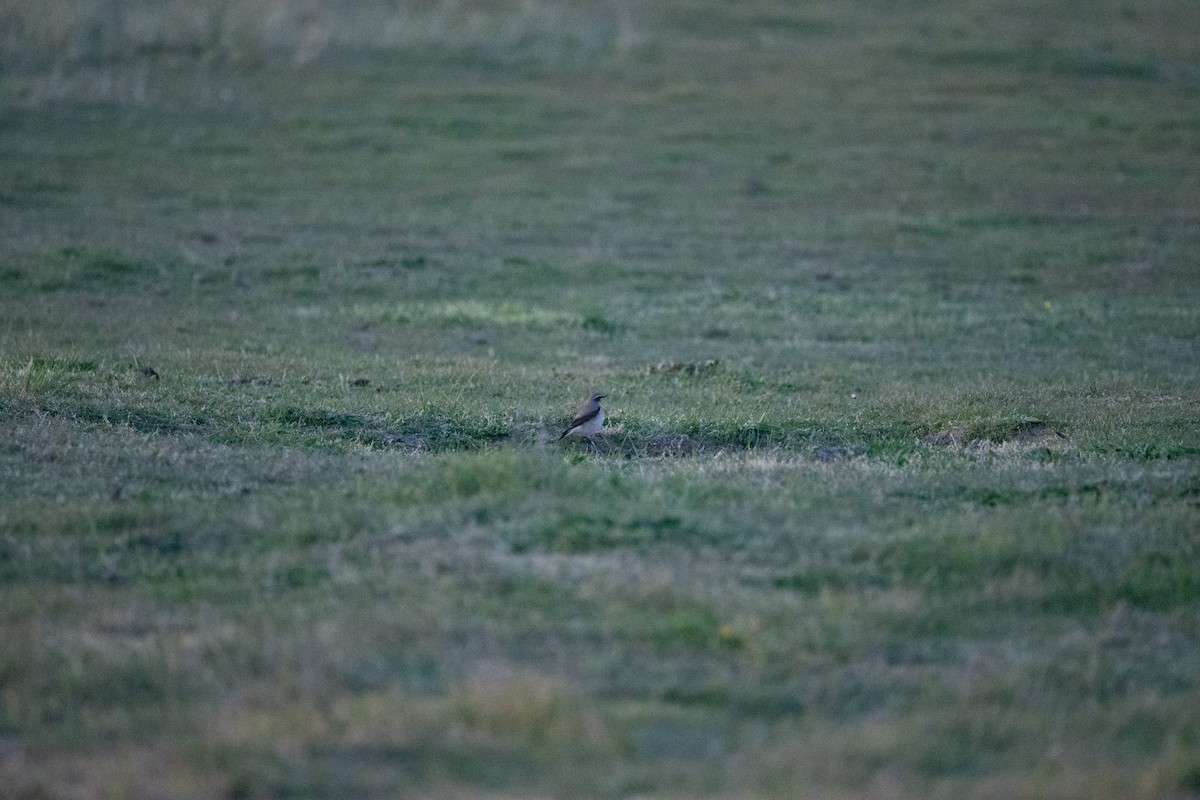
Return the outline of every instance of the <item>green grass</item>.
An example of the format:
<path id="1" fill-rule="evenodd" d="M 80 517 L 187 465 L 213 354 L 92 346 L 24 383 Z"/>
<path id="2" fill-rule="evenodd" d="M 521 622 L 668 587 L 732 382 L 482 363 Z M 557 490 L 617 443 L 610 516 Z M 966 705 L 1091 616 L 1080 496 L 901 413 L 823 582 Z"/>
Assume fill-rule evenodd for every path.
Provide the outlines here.
<path id="1" fill-rule="evenodd" d="M 575 3 L 17 3 L 0 4 L 0 206 L 0 785 L 14 798 L 618 797 L 1185 798 L 1200 794 L 1200 314 L 1198 10 L 1185 2 L 903 6 L 672 2 L 630 7 Z M 573 407 L 591 391 L 607 391 L 608 430 L 593 443 L 557 441 Z"/>

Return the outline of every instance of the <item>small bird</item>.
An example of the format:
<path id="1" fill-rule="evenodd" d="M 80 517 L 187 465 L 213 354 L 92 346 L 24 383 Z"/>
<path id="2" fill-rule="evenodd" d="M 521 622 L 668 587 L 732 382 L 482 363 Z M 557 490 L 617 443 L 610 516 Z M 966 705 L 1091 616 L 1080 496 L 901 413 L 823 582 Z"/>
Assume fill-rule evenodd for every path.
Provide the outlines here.
<path id="1" fill-rule="evenodd" d="M 608 395 L 600 394 L 592 394 L 588 400 L 580 406 L 568 427 L 560 436 L 560 440 L 570 435 L 589 437 L 600 431 L 606 415 L 600 405 L 600 401 Z"/>

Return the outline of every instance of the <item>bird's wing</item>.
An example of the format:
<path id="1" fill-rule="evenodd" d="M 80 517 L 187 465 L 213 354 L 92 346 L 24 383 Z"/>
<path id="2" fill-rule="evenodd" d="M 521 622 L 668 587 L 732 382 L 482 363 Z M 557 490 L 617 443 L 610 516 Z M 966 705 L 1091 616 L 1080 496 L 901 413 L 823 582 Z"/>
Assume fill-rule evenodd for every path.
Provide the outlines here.
<path id="1" fill-rule="evenodd" d="M 594 408 L 580 412 L 572 421 L 568 427 L 569 430 L 585 423 L 595 418 L 601 412 L 601 408 L 597 402 Z"/>
<path id="2" fill-rule="evenodd" d="M 584 424 L 593 419 L 601 412 L 601 406 L 597 403 L 594 408 L 587 410 L 581 410 L 575 417 L 563 432 L 560 439 L 565 437 L 572 429 Z"/>

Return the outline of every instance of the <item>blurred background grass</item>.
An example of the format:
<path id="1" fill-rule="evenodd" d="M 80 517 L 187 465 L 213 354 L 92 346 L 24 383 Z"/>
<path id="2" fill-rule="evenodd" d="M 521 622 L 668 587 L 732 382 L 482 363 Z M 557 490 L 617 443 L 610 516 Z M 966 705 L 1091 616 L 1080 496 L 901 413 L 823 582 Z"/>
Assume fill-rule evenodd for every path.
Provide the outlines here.
<path id="1" fill-rule="evenodd" d="M 1200 791 L 1197 600 L 1200 188 L 1200 7 L 1188 2 L 741 3 L 0 2 L 0 650 L 0 782 L 16 797 L 770 796 L 885 797 L 1190 797 Z M 575 401 L 608 389 L 612 431 L 594 447 L 549 445 Z"/>

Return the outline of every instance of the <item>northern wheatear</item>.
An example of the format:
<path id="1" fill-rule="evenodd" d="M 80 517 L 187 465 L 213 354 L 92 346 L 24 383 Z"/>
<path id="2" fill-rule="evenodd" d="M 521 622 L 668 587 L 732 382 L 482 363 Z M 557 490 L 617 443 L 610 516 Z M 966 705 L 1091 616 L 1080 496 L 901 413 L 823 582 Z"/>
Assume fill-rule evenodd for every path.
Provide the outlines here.
<path id="1" fill-rule="evenodd" d="M 603 394 L 593 394 L 577 411 L 572 421 L 561 435 L 560 440 L 568 436 L 579 436 L 590 437 L 600 431 L 606 416 L 599 402 L 607 396 Z"/>

